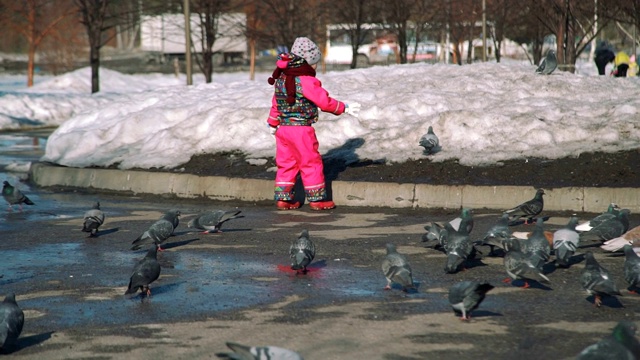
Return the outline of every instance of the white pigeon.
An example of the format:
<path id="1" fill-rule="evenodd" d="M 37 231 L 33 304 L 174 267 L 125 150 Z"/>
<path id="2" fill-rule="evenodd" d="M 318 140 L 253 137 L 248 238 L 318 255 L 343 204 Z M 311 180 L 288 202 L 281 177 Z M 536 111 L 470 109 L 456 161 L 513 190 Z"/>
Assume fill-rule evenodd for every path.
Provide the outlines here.
<path id="1" fill-rule="evenodd" d="M 427 133 L 422 136 L 419 142 L 420 146 L 424 147 L 425 151 L 424 152 L 428 154 L 434 153 L 438 148 L 439 144 L 439 140 L 437 136 L 434 132 L 432 126 L 429 126 Z"/>
<path id="2" fill-rule="evenodd" d="M 256 360 L 265 360 L 269 359 L 274 360 L 303 360 L 303 357 L 299 354 L 291 350 L 274 346 L 252 347 L 231 342 L 227 342 L 226 344 L 234 353 L 216 353 L 215 355 L 219 358 L 223 359 Z"/>
<path id="3" fill-rule="evenodd" d="M 602 250 L 613 252 L 621 251 L 625 245 L 631 245 L 636 252 L 640 252 L 640 226 L 636 226 L 636 227 L 629 230 L 625 233 L 619 237 L 606 241 L 601 246 Z"/>

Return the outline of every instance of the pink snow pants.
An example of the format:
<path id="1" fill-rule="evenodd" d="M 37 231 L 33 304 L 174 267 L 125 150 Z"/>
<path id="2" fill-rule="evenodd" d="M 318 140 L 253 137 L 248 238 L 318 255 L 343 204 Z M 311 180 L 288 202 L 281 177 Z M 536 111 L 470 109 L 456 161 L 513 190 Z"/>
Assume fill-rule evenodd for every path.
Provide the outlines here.
<path id="1" fill-rule="evenodd" d="M 276 133 L 276 158 L 277 170 L 275 182 L 275 200 L 290 201 L 294 199 L 294 187 L 298 173 L 300 173 L 307 201 L 320 201 L 326 199 L 326 191 L 322 159 L 318 149 L 319 145 L 316 136 L 314 128 L 310 126 L 280 125 Z"/>

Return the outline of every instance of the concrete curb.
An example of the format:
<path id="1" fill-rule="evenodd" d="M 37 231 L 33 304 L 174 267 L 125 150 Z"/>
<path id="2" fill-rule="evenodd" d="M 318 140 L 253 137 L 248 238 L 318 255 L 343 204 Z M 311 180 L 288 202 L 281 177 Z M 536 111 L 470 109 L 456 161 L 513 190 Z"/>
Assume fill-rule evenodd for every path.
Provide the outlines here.
<path id="1" fill-rule="evenodd" d="M 206 177 L 188 174 L 107 169 L 79 168 L 72 168 L 43 163 L 32 163 L 29 173 L 30 180 L 37 185 L 43 187 L 59 186 L 114 191 L 131 192 L 135 194 L 171 194 L 181 198 L 197 198 L 201 197 L 217 200 L 264 201 L 273 199 L 273 180 L 234 178 L 214 176 Z M 339 206 L 358 206 L 404 208 L 459 208 L 464 207 L 503 210 L 532 198 L 534 194 L 533 187 L 523 186 L 496 186 L 405 184 L 391 183 L 333 181 L 331 185 L 333 200 Z M 635 188 L 612 188 L 568 187 L 564 188 L 545 189 L 545 209 L 553 211 L 603 212 L 611 201 L 634 212 L 640 211 L 640 190 Z"/>

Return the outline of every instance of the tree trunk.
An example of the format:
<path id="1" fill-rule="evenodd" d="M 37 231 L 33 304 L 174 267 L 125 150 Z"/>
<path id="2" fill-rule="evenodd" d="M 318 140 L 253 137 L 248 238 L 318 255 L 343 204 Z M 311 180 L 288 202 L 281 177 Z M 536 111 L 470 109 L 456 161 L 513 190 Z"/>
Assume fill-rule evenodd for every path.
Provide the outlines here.
<path id="1" fill-rule="evenodd" d="M 90 48 L 90 57 L 91 79 L 91 94 L 96 93 L 100 91 L 99 71 L 100 65 L 100 46 L 91 43 Z"/>
<path id="2" fill-rule="evenodd" d="M 35 60 L 36 46 L 31 41 L 29 44 L 28 54 L 27 75 L 27 86 L 31 88 L 34 84 L 34 76 Z"/>

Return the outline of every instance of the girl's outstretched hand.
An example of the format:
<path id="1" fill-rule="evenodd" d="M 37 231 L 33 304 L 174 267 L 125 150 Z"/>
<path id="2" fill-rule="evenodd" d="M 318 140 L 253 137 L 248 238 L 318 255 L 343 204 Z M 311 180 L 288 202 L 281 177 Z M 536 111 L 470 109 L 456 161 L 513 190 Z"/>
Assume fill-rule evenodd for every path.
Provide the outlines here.
<path id="1" fill-rule="evenodd" d="M 356 102 L 348 104 L 346 102 L 345 105 L 345 109 L 344 113 L 346 113 L 356 117 L 358 117 L 359 112 L 361 107 L 361 104 Z"/>

